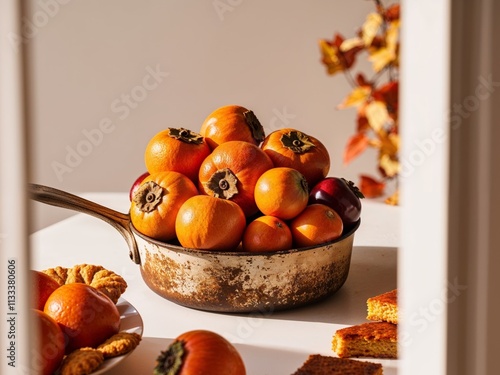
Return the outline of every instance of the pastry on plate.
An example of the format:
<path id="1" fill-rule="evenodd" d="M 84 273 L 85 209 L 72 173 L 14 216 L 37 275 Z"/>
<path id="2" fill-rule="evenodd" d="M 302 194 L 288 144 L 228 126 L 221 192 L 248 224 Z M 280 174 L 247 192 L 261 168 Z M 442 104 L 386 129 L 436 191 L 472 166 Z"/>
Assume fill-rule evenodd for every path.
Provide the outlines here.
<path id="1" fill-rule="evenodd" d="M 139 334 L 131 332 L 119 332 L 109 338 L 104 342 L 96 348 L 103 354 L 105 359 L 123 355 L 128 353 L 136 348 L 139 344 L 141 340 L 141 336 Z"/>
<path id="2" fill-rule="evenodd" d="M 127 287 L 126 281 L 119 275 L 99 265 L 84 264 L 81 264 L 68 268 L 58 266 L 56 267 L 41 271 L 48 275 L 58 282 L 60 286 L 72 283 L 84 283 L 93 287 L 106 295 L 116 304 L 119 298 L 125 291 Z"/>
<path id="3" fill-rule="evenodd" d="M 90 374 L 100 367 L 104 361 L 104 357 L 102 353 L 95 349 L 88 347 L 75 350 L 65 357 L 61 365 L 60 372 L 61 375 L 75 375 Z"/>

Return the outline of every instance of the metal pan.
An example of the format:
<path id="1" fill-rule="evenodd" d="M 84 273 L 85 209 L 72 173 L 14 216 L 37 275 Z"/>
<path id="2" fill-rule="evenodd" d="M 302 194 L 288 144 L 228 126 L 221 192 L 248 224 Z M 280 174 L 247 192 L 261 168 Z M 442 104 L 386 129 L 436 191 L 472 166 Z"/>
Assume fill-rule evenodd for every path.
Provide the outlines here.
<path id="1" fill-rule="evenodd" d="M 133 227 L 128 214 L 118 212 L 93 202 L 63 191 L 42 185 L 30 184 L 29 190 L 32 200 L 85 213 L 104 220 L 120 232 L 128 244 L 130 257 L 140 268 L 143 280 L 154 292 L 171 301 L 192 308 L 217 312 L 268 312 L 296 307 L 319 300 L 335 293 L 345 282 L 349 272 L 354 235 L 361 222 L 339 239 L 319 246 L 266 253 L 230 252 L 197 250 L 154 240 L 140 233 Z"/>

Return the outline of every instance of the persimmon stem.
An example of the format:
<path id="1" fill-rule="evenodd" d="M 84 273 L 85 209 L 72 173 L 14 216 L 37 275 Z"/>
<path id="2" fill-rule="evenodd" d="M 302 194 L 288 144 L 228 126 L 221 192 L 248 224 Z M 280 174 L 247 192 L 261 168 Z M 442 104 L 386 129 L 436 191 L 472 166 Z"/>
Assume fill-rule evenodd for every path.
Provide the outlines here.
<path id="1" fill-rule="evenodd" d="M 184 342 L 180 341 L 174 341 L 166 350 L 161 352 L 159 357 L 157 359 L 157 364 L 154 370 L 154 375 L 177 375 L 183 363 L 183 359 L 185 351 L 184 346 Z"/>
<path id="2" fill-rule="evenodd" d="M 133 201 L 140 210 L 144 212 L 150 212 L 154 211 L 161 201 L 164 194 L 164 189 L 154 181 L 148 181 L 139 187 L 139 188 L 134 195 Z"/>

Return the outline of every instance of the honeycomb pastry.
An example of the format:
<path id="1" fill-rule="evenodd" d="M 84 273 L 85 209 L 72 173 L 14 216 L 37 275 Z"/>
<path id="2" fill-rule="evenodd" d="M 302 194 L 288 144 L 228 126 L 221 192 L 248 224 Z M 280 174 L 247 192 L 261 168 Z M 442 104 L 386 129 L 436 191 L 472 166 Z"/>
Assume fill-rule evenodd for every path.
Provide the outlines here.
<path id="1" fill-rule="evenodd" d="M 48 275 L 58 282 L 60 286 L 72 283 L 84 283 L 93 287 L 106 295 L 116 304 L 119 298 L 125 291 L 127 287 L 126 281 L 119 275 L 99 265 L 84 264 L 76 265 L 71 268 L 59 267 L 51 268 L 41 271 Z"/>

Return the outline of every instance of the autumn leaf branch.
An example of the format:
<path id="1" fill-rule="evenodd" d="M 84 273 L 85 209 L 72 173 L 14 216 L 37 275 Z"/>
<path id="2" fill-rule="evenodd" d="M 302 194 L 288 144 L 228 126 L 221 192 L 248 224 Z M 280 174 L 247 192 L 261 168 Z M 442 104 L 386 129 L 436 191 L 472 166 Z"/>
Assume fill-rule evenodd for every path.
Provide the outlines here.
<path id="1" fill-rule="evenodd" d="M 343 73 L 352 90 L 337 107 L 338 109 L 357 108 L 356 131 L 348 140 L 343 157 L 344 164 L 348 164 L 370 147 L 378 150 L 378 171 L 381 177 L 377 178 L 361 174 L 360 189 L 366 197 L 378 197 L 383 195 L 388 181 L 397 179 L 400 167 L 399 156 L 400 141 L 399 136 L 398 95 L 399 78 L 397 73 L 399 68 L 399 51 L 400 7 L 398 3 L 385 8 L 380 0 L 374 0 L 376 11 L 368 14 L 363 24 L 354 37 L 347 39 L 337 32 L 332 40 L 320 39 L 319 44 L 322 60 L 328 75 Z M 366 52 L 374 73 L 370 80 L 362 73 L 352 74 L 352 68 L 361 52 Z M 397 192 L 385 201 L 391 204 L 398 204 Z"/>

